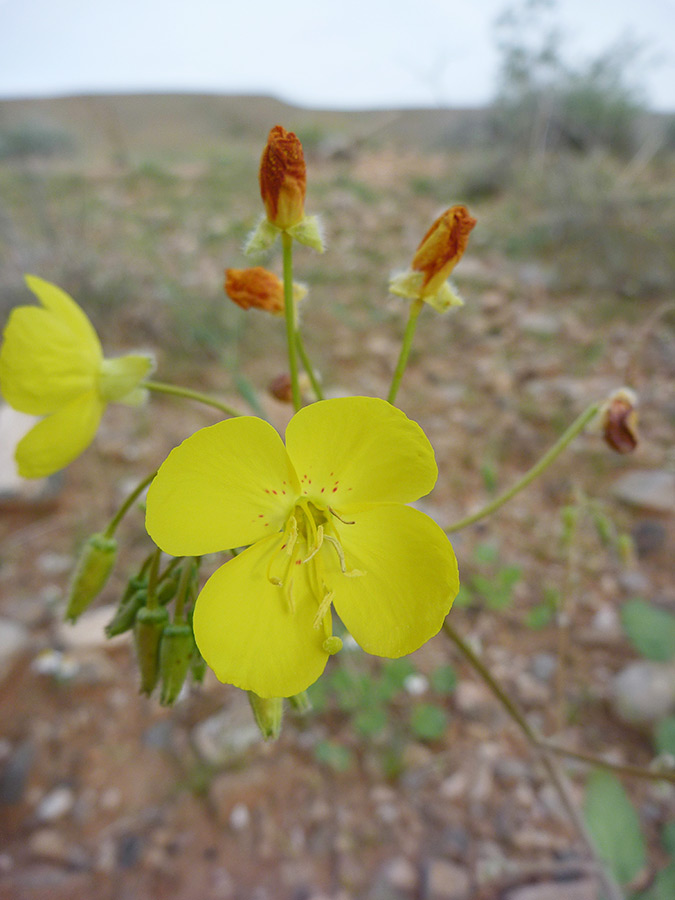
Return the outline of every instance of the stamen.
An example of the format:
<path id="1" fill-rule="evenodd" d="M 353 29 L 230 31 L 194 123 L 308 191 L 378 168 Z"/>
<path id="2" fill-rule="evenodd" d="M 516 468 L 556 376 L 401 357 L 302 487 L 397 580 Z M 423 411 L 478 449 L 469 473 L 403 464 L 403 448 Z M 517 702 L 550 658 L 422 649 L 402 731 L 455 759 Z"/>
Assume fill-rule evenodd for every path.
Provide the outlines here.
<path id="1" fill-rule="evenodd" d="M 313 627 L 318 630 L 321 626 L 326 613 L 330 607 L 334 597 L 334 592 L 330 591 L 327 591 L 324 596 L 318 610 L 313 622 Z"/>
<path id="2" fill-rule="evenodd" d="M 342 574 L 346 575 L 348 577 L 357 577 L 365 575 L 366 573 L 357 569 L 347 570 L 344 552 L 338 540 L 333 536 L 326 534 L 325 539 L 331 543 L 334 547 L 338 556 Z"/>
<path id="3" fill-rule="evenodd" d="M 347 525 L 351 525 L 355 524 L 355 521 L 344 520 L 341 516 L 340 516 L 330 507 L 328 507 L 330 513 L 342 523 Z"/>
<path id="4" fill-rule="evenodd" d="M 324 530 L 322 525 L 317 526 L 316 542 L 314 547 L 310 553 L 306 558 L 302 560 L 303 564 L 311 560 L 316 554 L 320 550 L 323 543 L 324 535 Z"/>

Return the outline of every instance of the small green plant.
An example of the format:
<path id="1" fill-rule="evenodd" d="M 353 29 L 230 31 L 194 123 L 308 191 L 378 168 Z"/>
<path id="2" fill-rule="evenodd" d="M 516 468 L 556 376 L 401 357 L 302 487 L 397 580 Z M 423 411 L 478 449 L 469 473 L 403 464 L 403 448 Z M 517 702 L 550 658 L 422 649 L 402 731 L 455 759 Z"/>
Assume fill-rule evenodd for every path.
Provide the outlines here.
<path id="1" fill-rule="evenodd" d="M 522 570 L 518 565 L 500 563 L 499 547 L 491 543 L 483 543 L 476 546 L 473 555 L 474 562 L 480 565 L 483 569 L 468 576 L 461 587 L 456 602 L 461 606 L 483 606 L 494 611 L 506 610 L 512 603 L 514 588 L 521 578 Z"/>

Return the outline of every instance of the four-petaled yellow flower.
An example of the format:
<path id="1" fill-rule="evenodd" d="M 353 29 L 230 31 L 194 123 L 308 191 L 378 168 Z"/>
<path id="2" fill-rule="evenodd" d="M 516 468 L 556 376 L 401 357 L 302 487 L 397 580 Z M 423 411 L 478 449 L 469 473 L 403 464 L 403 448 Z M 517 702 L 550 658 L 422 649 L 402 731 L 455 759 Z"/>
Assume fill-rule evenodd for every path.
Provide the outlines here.
<path id="1" fill-rule="evenodd" d="M 88 318 L 71 297 L 58 287 L 35 276 L 26 276 L 27 284 L 42 306 L 22 306 L 13 310 L 4 331 L 4 340 L 0 353 L 0 389 L 9 405 L 22 412 L 45 417 L 32 428 L 19 443 L 15 454 L 20 476 L 31 478 L 45 477 L 66 466 L 82 453 L 93 439 L 106 406 L 111 401 L 137 406 L 146 398 L 141 383 L 153 367 L 153 360 L 145 355 L 130 355 L 108 359 L 104 358 L 98 337 Z"/>
<path id="2" fill-rule="evenodd" d="M 395 657 L 410 653 L 439 631 L 459 587 L 456 559 L 447 536 L 433 520 L 415 508 L 406 505 L 431 491 L 438 475 L 433 450 L 422 429 L 392 405 L 376 398 L 355 397 L 321 401 L 298 411 L 287 426 L 285 447 L 275 429 L 254 416 L 231 419 L 198 431 L 170 453 L 148 490 L 146 528 L 159 547 L 171 555 L 198 555 L 245 546 L 249 547 L 217 570 L 202 589 L 194 610 L 194 631 L 200 651 L 220 680 L 254 692 L 261 697 L 288 696 L 300 693 L 321 675 L 329 655 L 342 645 L 332 632 L 331 606 L 363 649 L 378 656 Z"/>
<path id="3" fill-rule="evenodd" d="M 392 293 L 410 299 L 424 300 L 440 312 L 463 303 L 447 282 L 448 277 L 461 258 L 466 248 L 469 235 L 477 220 L 470 216 L 465 206 L 457 205 L 444 212 L 432 225 L 423 238 L 414 256 L 410 270 L 396 275 L 391 279 L 389 288 Z"/>

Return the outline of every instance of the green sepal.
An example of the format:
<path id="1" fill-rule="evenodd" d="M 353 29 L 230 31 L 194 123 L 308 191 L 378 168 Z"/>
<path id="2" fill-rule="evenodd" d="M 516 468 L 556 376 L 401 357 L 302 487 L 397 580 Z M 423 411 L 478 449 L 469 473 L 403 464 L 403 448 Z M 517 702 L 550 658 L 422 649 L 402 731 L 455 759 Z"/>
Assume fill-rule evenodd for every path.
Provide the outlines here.
<path id="1" fill-rule="evenodd" d="M 160 606 L 156 608 L 143 607 L 137 613 L 134 628 L 134 639 L 141 680 L 140 692 L 149 696 L 157 684 L 159 673 L 159 651 L 162 634 L 169 621 L 169 616 L 166 608 Z"/>
<path id="2" fill-rule="evenodd" d="M 300 715 L 304 715 L 308 713 L 312 710 L 312 703 L 306 690 L 301 693 L 290 697 L 289 698 L 289 703 L 293 710 Z"/>
<path id="3" fill-rule="evenodd" d="M 159 668 L 161 681 L 160 703 L 164 706 L 171 706 L 177 698 L 183 685 L 189 669 L 195 646 L 191 625 L 183 624 L 168 624 L 161 635 Z"/>
<path id="4" fill-rule="evenodd" d="M 247 691 L 248 697 L 255 720 L 262 735 L 265 740 L 274 740 L 279 737 L 281 730 L 283 711 L 283 698 L 262 698 L 253 692 Z"/>
<path id="5" fill-rule="evenodd" d="M 199 684 L 203 683 L 206 673 L 208 667 L 205 661 L 197 649 L 195 647 L 190 664 L 190 671 L 192 679 L 195 683 Z"/>
<path id="6" fill-rule="evenodd" d="M 133 627 L 136 619 L 137 614 L 147 601 L 147 587 L 140 587 L 129 596 L 127 596 L 120 602 L 113 618 L 105 627 L 106 636 L 109 638 L 119 635 L 127 631 Z"/>
<path id="7" fill-rule="evenodd" d="M 115 563 L 117 548 L 117 542 L 114 538 L 110 538 L 101 533 L 95 533 L 89 537 L 82 550 L 71 582 L 65 618 L 73 622 L 84 612 L 104 587 Z"/>

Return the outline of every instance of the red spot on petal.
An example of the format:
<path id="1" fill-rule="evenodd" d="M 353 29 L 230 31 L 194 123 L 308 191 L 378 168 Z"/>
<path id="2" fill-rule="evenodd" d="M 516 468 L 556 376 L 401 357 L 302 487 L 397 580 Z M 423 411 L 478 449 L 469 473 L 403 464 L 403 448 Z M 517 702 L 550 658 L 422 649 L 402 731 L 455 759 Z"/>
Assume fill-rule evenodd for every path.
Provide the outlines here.
<path id="1" fill-rule="evenodd" d="M 301 561 L 302 562 L 300 559 L 296 559 L 295 562 L 296 565 L 301 565 Z"/>
<path id="2" fill-rule="evenodd" d="M 332 491 L 333 493 L 337 491 L 338 489 L 337 485 L 334 487 L 333 487 Z"/>
<path id="3" fill-rule="evenodd" d="M 324 489 L 326 488 L 322 487 L 320 492 L 322 493 L 326 490 Z"/>

